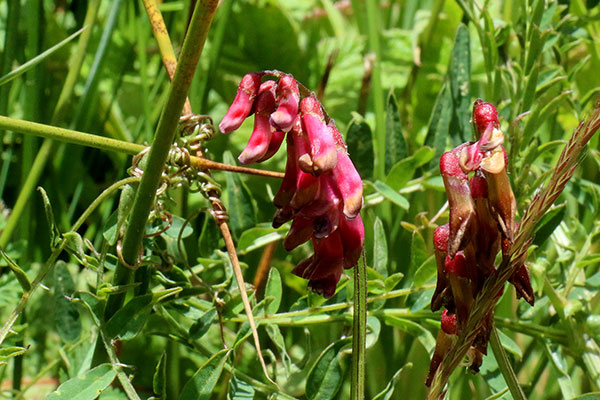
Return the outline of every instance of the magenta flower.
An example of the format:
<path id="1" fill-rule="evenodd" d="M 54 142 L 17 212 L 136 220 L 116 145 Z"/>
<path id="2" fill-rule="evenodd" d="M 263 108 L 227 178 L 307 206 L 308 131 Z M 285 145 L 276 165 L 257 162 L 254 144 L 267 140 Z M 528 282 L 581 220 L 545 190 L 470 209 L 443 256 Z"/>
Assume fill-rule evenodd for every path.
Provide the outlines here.
<path id="1" fill-rule="evenodd" d="M 250 115 L 255 98 L 261 85 L 262 73 L 249 73 L 244 76 L 238 87 L 238 91 L 234 100 L 228 111 L 219 126 L 222 133 L 226 134 L 238 129 L 246 118 Z"/>
<path id="2" fill-rule="evenodd" d="M 250 164 L 264 158 L 269 148 L 273 134 L 275 130 L 269 123 L 269 117 L 275 108 L 275 82 L 271 80 L 263 83 L 260 87 L 258 96 L 256 100 L 255 109 L 254 129 L 247 145 L 238 158 L 242 164 Z"/>
<path id="3" fill-rule="evenodd" d="M 322 107 L 314 95 L 300 99 L 297 83 L 291 75 L 277 75 L 278 81 L 271 80 L 260 84 L 263 73 L 245 75 L 235 100 L 220 126 L 224 133 L 237 129 L 248 115 L 255 113 L 254 129 L 247 146 L 239 157 L 241 163 L 263 162 L 276 153 L 286 136 L 287 158 L 284 178 L 273 202 L 277 208 L 273 220 L 273 226 L 278 227 L 291 220 L 292 224 L 283 245 L 289 252 L 311 238 L 315 251 L 312 256 L 298 264 L 293 273 L 308 280 L 308 286 L 325 297 L 331 297 L 334 293 L 343 269 L 355 266 L 362 252 L 364 241 L 364 226 L 359 213 L 363 203 L 362 194 L 362 181 L 347 153 L 347 148 L 332 119 L 327 122 Z"/>
<path id="4" fill-rule="evenodd" d="M 277 92 L 278 106 L 276 111 L 271 114 L 270 119 L 270 123 L 276 128 L 284 132 L 287 132 L 291 130 L 297 115 L 300 97 L 296 80 L 290 75 L 284 75 L 279 81 L 277 88 Z"/>
<path id="5" fill-rule="evenodd" d="M 337 163 L 337 152 L 332 134 L 325 122 L 321 106 L 316 98 L 312 97 L 305 97 L 300 103 L 300 107 L 303 130 L 307 133 L 311 146 L 311 151 L 313 166 L 313 170 L 316 175 L 331 172 L 335 167 Z"/>

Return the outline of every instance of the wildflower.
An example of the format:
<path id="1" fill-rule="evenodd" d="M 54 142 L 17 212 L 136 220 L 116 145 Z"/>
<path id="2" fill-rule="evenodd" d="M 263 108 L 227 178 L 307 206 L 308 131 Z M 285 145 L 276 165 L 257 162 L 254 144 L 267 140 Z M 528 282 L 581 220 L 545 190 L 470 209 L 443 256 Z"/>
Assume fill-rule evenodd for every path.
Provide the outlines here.
<path id="1" fill-rule="evenodd" d="M 492 104 L 477 99 L 474 104 L 472 121 L 477 141 L 465 143 L 442 155 L 440 162 L 440 168 L 449 204 L 449 223 L 438 227 L 434 233 L 434 242 L 438 281 L 431 302 L 432 311 L 445 307 L 442 316 L 442 329 L 439 333 L 426 384 L 430 384 L 443 356 L 453 344 L 452 334 L 463 334 L 475 298 L 484 286 L 488 278 L 496 274 L 495 260 L 501 250 L 504 261 L 508 257 L 518 225 L 515 221 L 516 203 L 507 172 L 507 156 L 503 145 L 504 137 L 500 127 L 497 111 Z M 470 360 L 470 370 L 477 372 L 486 353 L 493 322 L 493 312 L 489 312 L 480 323 L 467 354 Z M 526 253 L 524 253 L 517 269 L 508 281 L 515 286 L 518 298 L 523 298 L 533 306 L 534 295 L 525 261 Z M 503 288 L 498 291 L 497 298 L 503 294 Z"/>
<path id="2" fill-rule="evenodd" d="M 228 111 L 219 126 L 222 133 L 226 134 L 238 129 L 246 118 L 250 115 L 254 101 L 259 89 L 261 82 L 262 74 L 258 73 L 249 73 L 244 76 L 238 87 L 238 91 L 234 100 Z"/>
<path id="3" fill-rule="evenodd" d="M 298 112 L 298 106 L 300 97 L 297 83 L 291 75 L 284 75 L 279 81 L 277 88 L 278 108 L 270 116 L 270 123 L 276 128 L 284 132 L 291 130 Z"/>
<path id="4" fill-rule="evenodd" d="M 312 97 L 305 97 L 300 103 L 300 107 L 303 130 L 307 133 L 311 146 L 311 151 L 313 166 L 313 170 L 316 175 L 331 172 L 335 167 L 337 163 L 337 153 L 333 137 L 330 130 L 325 123 L 321 106 L 316 98 Z"/>
<path id="5" fill-rule="evenodd" d="M 291 220 L 292 224 L 283 245 L 289 252 L 310 239 L 315 250 L 314 254 L 297 265 L 292 272 L 310 281 L 308 285 L 314 291 L 326 297 L 333 295 L 343 269 L 353 267 L 358 262 L 364 243 L 364 226 L 359 212 L 362 207 L 362 181 L 347 153 L 347 148 L 333 121 L 326 122 L 324 112 L 319 102 L 313 95 L 300 99 L 297 83 L 291 75 L 280 75 L 278 81 L 270 80 L 260 84 L 263 73 L 245 75 L 235 100 L 220 126 L 224 133 L 237 129 L 248 115 L 254 110 L 255 116 L 254 129 L 247 146 L 239 157 L 241 163 L 262 162 L 276 153 L 285 137 L 287 146 L 287 156 L 284 178 L 273 202 L 277 208 L 273 220 L 273 226 L 278 227 Z M 251 93 L 256 93 L 255 99 L 251 98 Z"/>
<path id="6" fill-rule="evenodd" d="M 255 109 L 254 129 L 247 145 L 238 158 L 242 164 L 250 164 L 264 158 L 269 148 L 273 134 L 275 130 L 270 124 L 269 119 L 270 115 L 275 108 L 275 81 L 265 81 L 260 87 L 258 96 L 256 100 Z"/>

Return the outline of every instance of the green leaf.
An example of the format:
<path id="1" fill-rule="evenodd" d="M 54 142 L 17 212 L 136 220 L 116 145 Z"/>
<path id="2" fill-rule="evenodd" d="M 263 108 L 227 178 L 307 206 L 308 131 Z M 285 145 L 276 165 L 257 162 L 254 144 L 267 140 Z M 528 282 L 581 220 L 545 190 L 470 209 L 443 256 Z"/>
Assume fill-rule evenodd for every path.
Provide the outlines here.
<path id="1" fill-rule="evenodd" d="M 167 366 L 166 357 L 167 357 L 166 352 L 163 352 L 156 366 L 152 381 L 154 394 L 161 400 L 165 400 L 167 395 L 166 388 L 166 364 Z"/>
<path id="2" fill-rule="evenodd" d="M 406 141 L 402 133 L 402 128 L 400 115 L 396 99 L 392 91 L 388 98 L 388 105 L 386 113 L 386 137 L 385 160 L 385 173 L 387 174 L 394 165 L 399 161 L 407 157 L 408 154 Z"/>
<path id="3" fill-rule="evenodd" d="M 419 267 L 427 260 L 428 256 L 425 246 L 425 242 L 422 236 L 418 231 L 414 231 L 412 236 L 411 247 L 411 254 L 409 270 L 409 276 L 413 276 Z"/>
<path id="4" fill-rule="evenodd" d="M 450 89 L 446 83 L 440 91 L 438 95 L 429 121 L 427 133 L 424 144 L 435 149 L 435 155 L 433 159 L 428 165 L 428 170 L 435 167 L 434 161 L 439 159 L 441 155 L 445 150 L 449 132 L 452 107 L 452 101 Z"/>
<path id="5" fill-rule="evenodd" d="M 197 340 L 203 337 L 210 328 L 212 326 L 213 322 L 217 316 L 217 311 L 214 307 L 204 313 L 190 328 L 189 331 L 190 338 Z"/>
<path id="6" fill-rule="evenodd" d="M 80 318 L 79 310 L 75 304 L 68 299 L 72 296 L 75 291 L 75 284 L 65 262 L 60 260 L 55 264 L 54 275 L 54 287 L 55 313 L 54 318 L 55 326 L 62 340 L 66 342 L 73 342 L 79 339 L 82 330 L 82 326 Z"/>
<path id="7" fill-rule="evenodd" d="M 600 392 L 596 392 L 594 393 L 588 393 L 578 396 L 572 398 L 571 400 L 600 400 Z"/>
<path id="8" fill-rule="evenodd" d="M 241 180 L 239 174 L 231 172 L 226 172 L 227 192 L 227 210 L 229 217 L 229 223 L 233 233 L 236 238 L 241 236 L 242 232 L 256 224 L 256 217 L 251 193 Z M 224 154 L 224 163 L 232 165 L 236 164 L 231 152 L 227 151 Z"/>
<path id="9" fill-rule="evenodd" d="M 454 146 L 466 141 L 471 137 L 471 127 L 470 123 L 471 113 L 471 97 L 470 92 L 471 70 L 471 62 L 469 28 L 461 22 L 458 27 L 451 56 L 451 62 L 449 75 L 450 83 L 450 91 L 453 105 L 452 110 L 452 119 L 450 125 L 450 135 Z"/>
<path id="10" fill-rule="evenodd" d="M 386 387 L 372 399 L 374 400 L 390 400 L 394 392 L 395 386 L 399 380 L 402 372 L 406 369 L 412 368 L 412 363 L 407 363 L 396 372 Z"/>
<path id="11" fill-rule="evenodd" d="M 38 191 L 39 191 L 42 197 L 44 208 L 45 213 L 50 232 L 50 245 L 53 249 L 57 245 L 60 235 L 60 233 L 55 223 L 54 215 L 51 204 L 46 192 L 42 187 L 38 187 Z"/>
<path id="12" fill-rule="evenodd" d="M 388 276 L 388 247 L 387 242 L 386 235 L 383 224 L 379 217 L 376 217 L 373 227 L 374 234 L 373 235 L 373 269 L 376 271 L 384 278 Z"/>
<path id="13" fill-rule="evenodd" d="M 215 354 L 202 365 L 188 381 L 183 388 L 178 399 L 183 400 L 193 399 L 196 400 L 206 400 L 210 399 L 214 388 L 222 372 L 224 366 L 230 353 L 231 349 L 223 349 Z"/>
<path id="14" fill-rule="evenodd" d="M 13 347 L 0 348 L 0 362 L 2 362 L 14 357 L 24 354 L 27 349 L 26 348 L 13 346 Z"/>
<path id="15" fill-rule="evenodd" d="M 422 263 L 414 273 L 413 284 L 416 288 L 422 286 L 431 279 L 436 276 L 437 272 L 437 267 L 436 262 L 435 255 L 431 255 Z"/>
<path id="16" fill-rule="evenodd" d="M 207 212 L 201 214 L 203 219 L 201 227 L 202 226 L 198 239 L 198 251 L 200 256 L 208 257 L 212 255 L 215 249 L 219 247 L 219 241 L 221 237 L 220 231 L 213 217 Z"/>
<path id="17" fill-rule="evenodd" d="M 97 398 L 99 394 L 109 386 L 114 379 L 117 373 L 116 369 L 112 364 L 104 363 L 88 371 L 83 375 L 72 378 L 60 385 L 56 390 L 44 398 L 47 400 L 93 400 Z"/>
<path id="18" fill-rule="evenodd" d="M 238 379 L 234 374 L 229 382 L 229 388 L 228 392 L 230 400 L 254 400 L 255 391 L 252 385 Z"/>
<path id="19" fill-rule="evenodd" d="M 565 203 L 552 207 L 541 219 L 536 226 L 534 242 L 532 243 L 537 246 L 541 246 L 551 235 L 564 218 L 566 211 L 566 203 Z"/>
<path id="20" fill-rule="evenodd" d="M 288 227 L 284 226 L 276 229 L 271 227 L 257 226 L 244 231 L 241 235 L 238 241 L 238 254 L 242 255 L 262 247 L 268 244 L 282 239 L 288 231 Z"/>
<path id="21" fill-rule="evenodd" d="M 17 280 L 21 286 L 24 292 L 28 292 L 31 288 L 31 284 L 26 274 L 6 252 L 0 247 L 0 253 L 7 263 L 12 272 L 14 273 Z"/>
<path id="22" fill-rule="evenodd" d="M 423 346 L 428 353 L 432 353 L 435 347 L 436 341 L 431 333 L 420 325 L 412 321 L 406 319 L 390 316 L 385 316 L 385 322 L 389 325 L 396 327 L 409 334 L 416 337 Z"/>
<path id="23" fill-rule="evenodd" d="M 406 183 L 410 181 L 414 175 L 416 169 L 428 163 L 435 155 L 435 149 L 425 146 L 416 151 L 416 152 L 409 157 L 402 160 L 397 163 L 392 167 L 387 176 L 385 181 L 393 190 L 399 190 L 405 187 Z"/>
<path id="24" fill-rule="evenodd" d="M 271 268 L 269 272 L 268 279 L 266 284 L 264 296 L 272 298 L 271 302 L 266 306 L 265 312 L 268 314 L 275 314 L 279 309 L 283 293 L 282 288 L 281 277 L 279 271 L 275 268 Z"/>
<path id="25" fill-rule="evenodd" d="M 378 180 L 373 185 L 376 190 L 387 199 L 393 202 L 393 203 L 406 210 L 408 210 L 410 205 L 407 199 L 395 190 L 383 182 Z"/>
<path id="26" fill-rule="evenodd" d="M 502 330 L 497 329 L 498 334 L 500 341 L 502 345 L 506 350 L 514 355 L 520 359 L 522 359 L 523 355 L 521 350 L 517 344 L 508 336 L 501 331 Z"/>
<path id="27" fill-rule="evenodd" d="M 176 215 L 172 215 L 172 221 L 171 225 L 163 234 L 172 237 L 170 238 L 178 239 L 180 233 L 183 227 L 181 238 L 186 238 L 190 236 L 193 232 L 193 228 L 189 223 L 183 228 L 185 223 L 185 219 L 182 218 Z"/>
<path id="28" fill-rule="evenodd" d="M 346 139 L 349 155 L 362 179 L 372 179 L 374 168 L 374 155 L 372 135 L 371 127 L 364 121 L 352 120 L 348 128 Z"/>
<path id="29" fill-rule="evenodd" d="M 292 361 L 288 354 L 285 342 L 278 325 L 269 323 L 265 325 L 265 329 L 269 337 L 274 344 L 281 356 L 283 363 L 285 369 L 288 375 L 290 370 Z"/>
<path id="30" fill-rule="evenodd" d="M 134 338 L 141 330 L 145 324 L 154 304 L 170 296 L 177 294 L 182 290 L 179 286 L 175 288 L 169 289 L 154 293 L 147 294 L 135 297 L 118 310 L 107 322 L 105 327 L 107 336 L 111 339 L 117 337 L 123 340 L 128 340 Z"/>
<path id="31" fill-rule="evenodd" d="M 339 356 L 341 349 L 345 347 L 350 342 L 351 338 L 345 338 L 332 343 L 322 352 L 309 372 L 307 377 L 306 388 L 306 395 L 309 400 L 326 400 L 333 399 L 341 387 L 343 380 L 343 371 L 340 363 Z"/>
<path id="32" fill-rule="evenodd" d="M 36 56 L 13 70 L 7 74 L 0 78 L 0 86 L 18 77 L 32 68 L 53 54 L 74 39 L 86 29 L 89 27 L 85 26 L 65 39 Z"/>

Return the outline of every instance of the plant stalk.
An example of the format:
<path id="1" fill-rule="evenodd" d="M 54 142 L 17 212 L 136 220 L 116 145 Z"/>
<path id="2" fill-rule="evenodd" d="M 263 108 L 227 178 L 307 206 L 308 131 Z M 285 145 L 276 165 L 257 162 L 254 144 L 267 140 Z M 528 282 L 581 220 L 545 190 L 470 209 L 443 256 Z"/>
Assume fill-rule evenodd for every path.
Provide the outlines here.
<path id="1" fill-rule="evenodd" d="M 218 2 L 217 0 L 203 0 L 197 2 L 183 46 L 179 63 L 169 90 L 169 95 L 158 125 L 153 143 L 149 153 L 147 165 L 135 197 L 130 220 L 123 239 L 122 254 L 123 260 L 130 265 L 136 265 L 148 216 L 154 203 L 156 191 L 171 147 L 184 103 L 212 21 Z M 109 296 L 105 315 L 106 321 L 121 307 L 125 299 L 125 292 Z M 129 281 L 133 271 L 121 262 L 116 267 L 113 283 L 117 285 L 125 284 Z"/>
<path id="2" fill-rule="evenodd" d="M 136 155 L 147 148 L 143 145 L 119 140 L 63 128 L 47 125 L 1 116 L 0 117 L 0 129 L 6 129 L 25 134 L 91 147 L 99 149 L 125 153 L 131 155 Z M 257 175 L 282 179 L 284 174 L 279 172 L 243 167 L 225 164 L 194 156 L 190 156 L 190 166 L 206 169 L 210 169 Z"/>
<path id="3" fill-rule="evenodd" d="M 367 308 L 366 289 L 367 291 L 366 262 L 364 252 L 359 260 L 358 264 L 354 266 L 354 270 L 353 325 L 352 354 L 352 363 L 351 400 L 364 400 L 365 396 L 365 385 L 366 351 Z"/>

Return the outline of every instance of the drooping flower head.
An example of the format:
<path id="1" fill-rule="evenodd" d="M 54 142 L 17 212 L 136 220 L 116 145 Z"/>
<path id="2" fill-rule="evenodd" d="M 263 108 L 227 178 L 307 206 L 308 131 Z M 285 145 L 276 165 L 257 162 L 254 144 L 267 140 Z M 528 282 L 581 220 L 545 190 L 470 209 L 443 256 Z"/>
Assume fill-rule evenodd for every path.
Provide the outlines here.
<path id="1" fill-rule="evenodd" d="M 311 239 L 315 250 L 314 254 L 296 266 L 293 273 L 308 280 L 310 288 L 326 297 L 333 295 L 344 268 L 352 268 L 358 261 L 364 244 L 364 226 L 359 213 L 363 203 L 362 194 L 362 181 L 347 152 L 347 147 L 333 120 L 327 120 L 322 106 L 312 93 L 301 99 L 297 82 L 290 74 L 276 74 L 277 79 L 260 83 L 265 73 L 252 73 L 245 76 L 240 84 L 236 98 L 220 125 L 221 131 L 227 133 L 237 129 L 251 113 L 255 113 L 254 128 L 247 146 L 239 157 L 240 162 L 245 164 L 264 161 L 275 155 L 285 137 L 287 145 L 287 158 L 284 179 L 273 201 L 277 208 L 272 225 L 278 227 L 291 220 L 291 227 L 284 241 L 284 246 L 288 252 Z"/>

